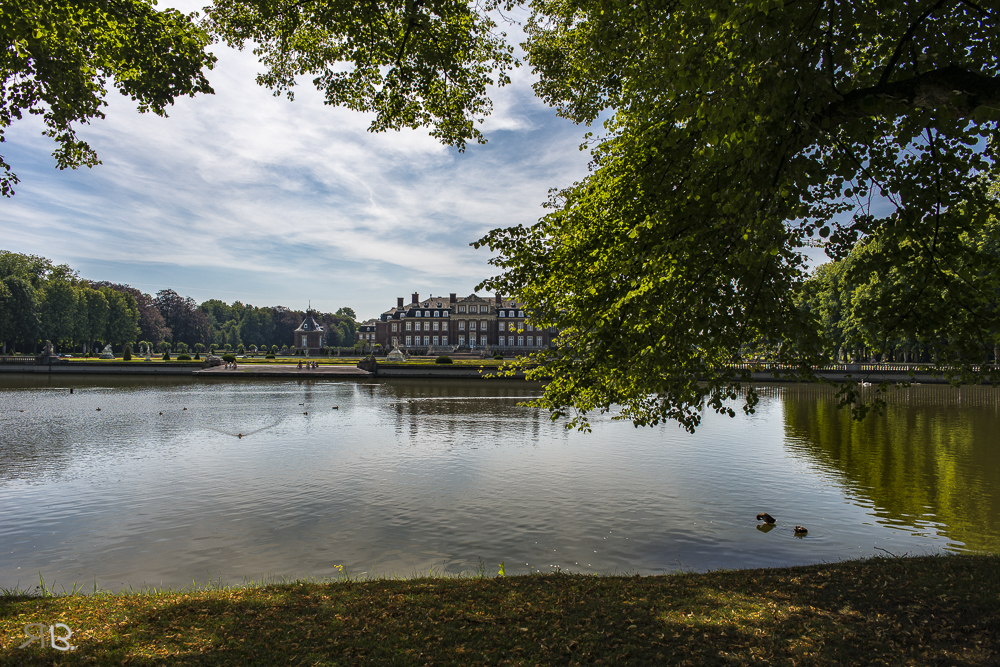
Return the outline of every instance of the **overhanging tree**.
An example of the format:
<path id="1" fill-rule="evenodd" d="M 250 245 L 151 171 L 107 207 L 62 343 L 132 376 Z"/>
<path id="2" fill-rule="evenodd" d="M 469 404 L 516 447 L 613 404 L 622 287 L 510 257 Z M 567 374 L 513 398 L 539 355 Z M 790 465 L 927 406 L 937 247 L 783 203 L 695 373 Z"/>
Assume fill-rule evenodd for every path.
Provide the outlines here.
<path id="1" fill-rule="evenodd" d="M 212 92 L 203 70 L 211 68 L 216 58 L 204 51 L 210 39 L 205 31 L 193 24 L 192 18 L 174 10 L 157 11 L 150 0 L 0 0 L 0 39 L 4 45 L 0 55 L 0 143 L 4 142 L 4 130 L 26 112 L 42 116 L 46 134 L 56 142 L 55 161 L 60 169 L 98 164 L 97 156 L 88 144 L 77 137 L 74 125 L 102 117 L 107 78 L 113 79 L 115 88 L 137 102 L 140 111 L 165 115 L 166 106 L 179 96 Z M 0 194 L 10 197 L 18 178 L 0 155 Z"/>
<path id="2" fill-rule="evenodd" d="M 962 240 L 979 233 L 997 208 L 981 175 L 995 173 L 1000 103 L 1000 11 L 997 4 L 957 1 L 853 3 L 825 2 L 602 2 L 537 0 L 528 29 L 527 56 L 541 76 L 535 91 L 567 117 L 586 124 L 605 116 L 605 132 L 596 145 L 591 176 L 551 197 L 552 212 L 534 226 L 495 230 L 478 242 L 500 253 L 493 263 L 503 271 L 484 286 L 519 298 L 537 324 L 559 328 L 563 345 L 534 356 L 542 365 L 531 374 L 554 378 L 537 404 L 559 412 L 603 410 L 620 403 L 623 416 L 643 425 L 674 418 L 690 429 L 699 424 L 702 401 L 732 413 L 725 400 L 743 397 L 745 409 L 752 410 L 756 395 L 728 367 L 763 355 L 795 365 L 807 379 L 810 365 L 829 359 L 815 316 L 794 304 L 806 272 L 802 248 L 820 237 L 832 258 L 845 258 L 858 243 L 864 244 L 845 278 L 866 288 L 853 304 L 853 315 L 870 323 L 865 333 L 872 348 L 893 335 L 936 340 L 946 361 L 968 372 L 997 329 L 996 288 L 1000 273 L 997 257 Z"/>

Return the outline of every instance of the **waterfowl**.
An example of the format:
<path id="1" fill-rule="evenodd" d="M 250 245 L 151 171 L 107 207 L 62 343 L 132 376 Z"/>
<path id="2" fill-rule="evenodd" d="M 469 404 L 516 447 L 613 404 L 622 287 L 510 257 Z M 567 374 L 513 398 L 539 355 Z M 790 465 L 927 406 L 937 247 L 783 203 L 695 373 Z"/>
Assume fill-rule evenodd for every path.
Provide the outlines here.
<path id="1" fill-rule="evenodd" d="M 101 408 L 99 407 L 95 409 L 97 410 L 95 411 L 101 411 Z"/>
<path id="2" fill-rule="evenodd" d="M 163 415 L 164 414 L 161 410 L 161 412 L 159 412 L 159 415 Z"/>
<path id="3" fill-rule="evenodd" d="M 756 515 L 756 519 L 759 521 L 762 521 L 767 524 L 772 524 L 776 523 L 776 519 L 766 512 L 763 512 Z"/>
<path id="4" fill-rule="evenodd" d="M 331 408 L 335 410 L 339 409 L 339 406 L 334 406 Z"/>
<path id="5" fill-rule="evenodd" d="M 303 412 L 304 415 L 308 415 L 310 413 L 306 412 Z"/>
<path id="6" fill-rule="evenodd" d="M 797 525 L 796 524 L 793 529 L 794 534 L 799 535 L 804 535 L 808 533 L 808 531 L 805 527 Z"/>
<path id="7" fill-rule="evenodd" d="M 243 436 L 242 432 L 241 434 L 240 432 L 237 437 L 241 439 Z"/>

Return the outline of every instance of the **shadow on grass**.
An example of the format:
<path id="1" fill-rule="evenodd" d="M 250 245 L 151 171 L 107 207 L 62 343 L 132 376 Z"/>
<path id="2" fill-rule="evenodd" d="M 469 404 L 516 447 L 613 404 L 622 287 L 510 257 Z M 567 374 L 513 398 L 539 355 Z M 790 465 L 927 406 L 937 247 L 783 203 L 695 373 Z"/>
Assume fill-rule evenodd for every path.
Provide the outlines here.
<path id="1" fill-rule="evenodd" d="M 799 568 L 733 571 L 648 577 L 603 577 L 572 575 L 543 575 L 480 579 L 430 579 L 351 581 L 331 584 L 295 583 L 253 588 L 147 595 L 105 595 L 46 598 L 0 597 L 0 663 L 26 665 L 56 664 L 317 665 L 380 664 L 518 665 L 522 664 L 691 665 L 782 664 L 793 665 L 999 665 L 1000 558 L 992 556 L 951 556 L 857 561 Z M 65 623 L 74 630 L 75 651 L 62 654 L 50 648 L 17 649 L 25 622 Z"/>

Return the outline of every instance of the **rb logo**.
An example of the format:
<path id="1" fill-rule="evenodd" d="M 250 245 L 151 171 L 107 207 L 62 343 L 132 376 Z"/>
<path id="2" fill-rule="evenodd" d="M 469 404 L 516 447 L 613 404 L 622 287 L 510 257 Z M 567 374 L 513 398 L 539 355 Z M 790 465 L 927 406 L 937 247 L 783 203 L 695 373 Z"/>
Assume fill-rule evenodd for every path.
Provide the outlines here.
<path id="1" fill-rule="evenodd" d="M 57 623 L 48 627 L 49 631 L 49 639 L 51 648 L 61 651 L 68 651 L 75 650 L 76 647 L 69 644 L 68 640 L 73 634 L 72 630 L 66 625 L 62 623 Z M 41 623 L 30 623 L 24 626 L 24 631 L 25 635 L 28 639 L 18 647 L 22 650 L 36 641 L 40 642 L 40 647 L 45 648 L 45 631 L 46 625 Z M 56 633 L 56 627 L 65 630 L 66 634 L 57 636 Z M 35 629 L 38 632 L 30 632 Z"/>

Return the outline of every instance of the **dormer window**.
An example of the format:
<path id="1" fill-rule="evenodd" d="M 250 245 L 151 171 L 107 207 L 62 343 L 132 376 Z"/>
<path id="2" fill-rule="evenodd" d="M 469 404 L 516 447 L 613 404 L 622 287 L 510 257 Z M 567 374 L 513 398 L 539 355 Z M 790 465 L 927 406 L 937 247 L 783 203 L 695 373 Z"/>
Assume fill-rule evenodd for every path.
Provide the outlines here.
<path id="1" fill-rule="evenodd" d="M 441 302 L 437 302 L 436 306 L 439 308 L 443 307 Z"/>
<path id="2" fill-rule="evenodd" d="M 415 316 L 419 317 L 421 316 L 421 312 L 422 311 L 418 310 L 416 311 L 415 312 Z"/>
<path id="3" fill-rule="evenodd" d="M 424 317 L 430 317 L 431 315 L 430 311 L 424 311 Z"/>
<path id="4" fill-rule="evenodd" d="M 506 312 L 501 310 L 500 312 L 499 310 L 499 317 L 505 317 L 506 313 Z"/>
<path id="5" fill-rule="evenodd" d="M 434 311 L 434 317 L 440 317 L 440 312 L 438 311 Z"/>

